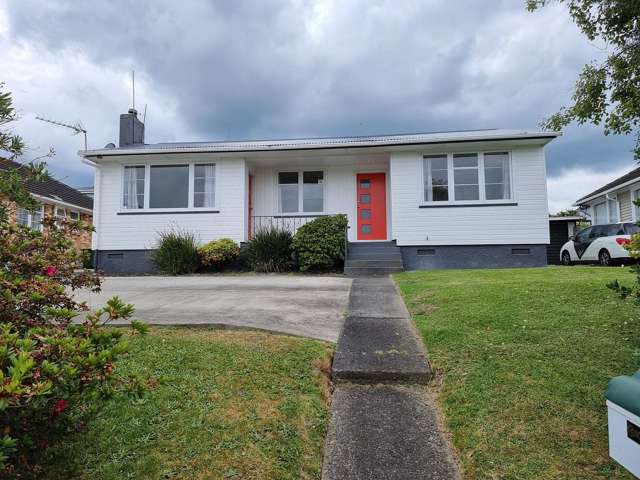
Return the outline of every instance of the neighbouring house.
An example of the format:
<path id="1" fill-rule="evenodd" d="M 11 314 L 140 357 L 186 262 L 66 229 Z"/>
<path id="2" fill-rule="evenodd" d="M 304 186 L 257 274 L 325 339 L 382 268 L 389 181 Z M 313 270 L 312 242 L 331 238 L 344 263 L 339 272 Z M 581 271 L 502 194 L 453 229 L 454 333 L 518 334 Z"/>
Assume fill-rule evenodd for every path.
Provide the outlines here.
<path id="1" fill-rule="evenodd" d="M 574 203 L 591 221 L 593 225 L 623 222 L 635 222 L 640 221 L 640 211 L 632 202 L 640 197 L 640 168 L 636 168 L 579 199 Z"/>
<path id="2" fill-rule="evenodd" d="M 54 216 L 61 219 L 66 218 L 74 220 L 81 220 L 87 223 L 92 223 L 93 200 L 72 187 L 52 178 L 41 181 L 37 181 L 27 178 L 25 168 L 18 163 L 4 158 L 0 158 L 0 170 L 16 169 L 25 177 L 24 185 L 34 199 L 39 202 L 41 208 L 32 212 L 14 205 L 10 209 L 10 215 L 15 222 L 39 230 L 43 229 L 41 222 L 44 216 Z M 83 232 L 78 234 L 74 234 L 71 238 L 77 248 L 86 250 L 91 248 L 91 232 Z"/>
<path id="3" fill-rule="evenodd" d="M 257 229 L 272 225 L 294 231 L 301 225 L 321 215 L 343 213 L 348 216 L 348 265 L 353 271 L 373 264 L 381 267 L 395 261 L 394 268 L 419 269 L 459 267 L 545 266 L 549 233 L 544 146 L 560 133 L 516 130 L 485 130 L 351 137 L 144 144 L 144 126 L 133 109 L 121 116 L 119 145 L 79 152 L 84 162 L 95 167 L 93 248 L 97 267 L 108 272 L 148 272 L 154 269 L 149 257 L 159 232 L 173 227 L 195 232 L 203 242 L 223 237 L 245 243 Z"/>

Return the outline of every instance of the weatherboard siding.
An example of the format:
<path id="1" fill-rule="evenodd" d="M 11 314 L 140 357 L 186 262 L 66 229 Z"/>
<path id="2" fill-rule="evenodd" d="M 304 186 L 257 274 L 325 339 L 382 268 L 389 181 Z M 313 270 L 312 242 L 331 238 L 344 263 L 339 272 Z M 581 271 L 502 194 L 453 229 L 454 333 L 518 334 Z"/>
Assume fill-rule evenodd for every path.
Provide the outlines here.
<path id="1" fill-rule="evenodd" d="M 632 215 L 632 210 L 631 191 L 626 191 L 617 194 L 617 199 L 619 203 L 620 213 L 620 220 L 623 222 L 630 222 L 633 220 Z"/>
<path id="2" fill-rule="evenodd" d="M 393 236 L 399 246 L 424 245 L 487 245 L 510 244 L 549 244 L 549 231 L 544 148 L 540 147 L 511 148 L 512 157 L 514 205 L 438 207 L 422 208 L 422 180 L 421 154 L 417 152 L 391 153 L 390 172 L 392 199 L 391 215 Z"/>
<path id="3" fill-rule="evenodd" d="M 217 213 L 142 213 L 130 215 L 117 215 L 121 212 L 122 168 L 120 163 L 105 163 L 99 166 L 100 174 L 96 176 L 96 191 L 99 198 L 95 203 L 99 211 L 96 217 L 96 232 L 93 248 L 99 250 L 142 250 L 154 248 L 159 232 L 174 227 L 196 233 L 200 241 L 204 242 L 224 237 L 240 242 L 246 240 L 246 200 L 245 189 L 247 173 L 245 161 L 241 159 L 217 160 L 211 160 L 216 163 L 216 207 Z M 171 164 L 182 163 L 174 159 L 168 160 L 152 160 L 154 164 L 166 163 Z"/>

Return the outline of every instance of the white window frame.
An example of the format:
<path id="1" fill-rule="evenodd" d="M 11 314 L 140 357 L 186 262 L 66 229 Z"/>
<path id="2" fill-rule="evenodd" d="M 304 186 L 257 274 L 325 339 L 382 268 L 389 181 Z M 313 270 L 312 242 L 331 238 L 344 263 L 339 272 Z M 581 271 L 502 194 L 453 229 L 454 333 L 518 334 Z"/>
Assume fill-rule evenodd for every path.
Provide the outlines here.
<path id="1" fill-rule="evenodd" d="M 23 208 L 24 207 L 18 207 L 19 209 L 22 208 L 22 209 L 27 211 L 27 225 L 19 224 L 25 226 L 26 226 L 33 229 L 38 231 L 42 231 L 43 229 L 42 221 L 44 218 L 44 204 L 40 204 L 40 206 L 39 210 L 41 219 L 40 223 L 37 228 L 33 228 L 33 212 Z M 17 222 L 18 208 L 17 210 L 16 208 L 16 224 Z"/>
<path id="2" fill-rule="evenodd" d="M 420 205 L 431 206 L 464 205 L 496 205 L 517 203 L 512 155 L 512 151 L 505 149 L 494 149 L 483 151 L 423 152 L 420 155 L 420 166 L 419 187 L 421 192 Z M 453 159 L 455 154 L 476 154 L 478 157 L 478 176 L 479 200 L 455 200 L 455 189 Z M 509 187 L 510 197 L 505 199 L 486 200 L 486 194 L 485 176 L 484 165 L 484 158 L 485 154 L 494 154 L 496 153 L 505 153 L 508 155 L 509 171 Z M 426 179 L 424 156 L 447 156 L 448 201 L 441 201 L 427 200 L 427 183 L 431 185 L 431 178 Z"/>
<path id="3" fill-rule="evenodd" d="M 159 163 L 155 162 L 143 163 L 124 163 L 121 165 L 120 180 L 120 208 L 119 213 L 124 213 L 129 214 L 136 213 L 167 212 L 165 213 L 194 211 L 201 211 L 205 212 L 218 210 L 219 201 L 218 188 L 219 183 L 218 178 L 219 172 L 218 163 L 214 160 L 202 159 L 186 162 L 177 162 Z M 176 208 L 150 208 L 150 187 L 151 167 L 158 166 L 188 166 L 188 206 Z M 129 208 L 124 208 L 124 172 L 125 167 L 145 167 L 144 200 L 143 208 L 139 209 Z M 195 189 L 195 165 L 214 165 L 215 176 L 214 177 L 214 206 L 204 207 L 194 207 Z"/>
<path id="4" fill-rule="evenodd" d="M 620 203 L 617 197 L 613 198 L 609 198 L 606 194 L 602 199 L 603 200 L 593 204 L 592 207 L 593 214 L 592 217 L 592 221 L 595 222 L 597 221 L 596 214 L 596 207 L 600 205 L 605 205 L 606 219 L 606 223 L 593 223 L 593 225 L 604 225 L 612 223 L 621 223 L 621 218 Z M 617 218 L 617 222 L 612 222 L 611 219 L 609 204 L 610 201 L 614 201 L 616 205 L 618 220 Z"/>
<path id="5" fill-rule="evenodd" d="M 327 174 L 325 169 L 321 168 L 316 168 L 306 167 L 302 169 L 298 168 L 283 168 L 276 171 L 275 178 L 275 188 L 276 202 L 278 215 L 287 216 L 306 216 L 321 215 L 325 214 L 327 197 L 326 196 L 326 184 Z M 305 212 L 303 210 L 303 185 L 303 172 L 318 172 L 320 171 L 323 173 L 322 189 L 323 195 L 323 211 Z M 279 177 L 280 173 L 292 173 L 295 172 L 298 174 L 298 212 L 282 212 L 281 197 L 280 199 Z"/>

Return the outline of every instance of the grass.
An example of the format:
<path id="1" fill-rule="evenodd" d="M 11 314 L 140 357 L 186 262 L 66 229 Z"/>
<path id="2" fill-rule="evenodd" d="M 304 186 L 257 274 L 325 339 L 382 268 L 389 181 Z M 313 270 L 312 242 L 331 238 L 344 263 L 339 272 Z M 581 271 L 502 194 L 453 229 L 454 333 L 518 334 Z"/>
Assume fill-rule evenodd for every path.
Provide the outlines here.
<path id="1" fill-rule="evenodd" d="M 117 479 L 319 479 L 327 416 L 322 379 L 318 369 L 329 362 L 330 347 L 323 342 L 253 332 L 221 331 L 201 329 L 156 329 L 146 337 L 134 337 L 130 356 L 118 367 L 125 373 L 164 379 L 141 400 L 113 399 L 90 420 L 84 433 L 72 435 L 55 453 L 57 457 L 48 459 L 48 478 Z"/>
<path id="2" fill-rule="evenodd" d="M 401 273 L 395 277 L 424 339 L 432 365 L 439 374 L 437 392 L 440 405 L 467 479 L 568 479 L 633 478 L 608 457 L 607 422 L 603 394 L 610 377 L 631 373 L 640 367 L 640 326 L 637 307 L 621 301 L 604 285 L 615 278 L 631 283 L 634 277 L 623 268 L 571 267 L 550 267 L 537 269 L 431 271 Z"/>

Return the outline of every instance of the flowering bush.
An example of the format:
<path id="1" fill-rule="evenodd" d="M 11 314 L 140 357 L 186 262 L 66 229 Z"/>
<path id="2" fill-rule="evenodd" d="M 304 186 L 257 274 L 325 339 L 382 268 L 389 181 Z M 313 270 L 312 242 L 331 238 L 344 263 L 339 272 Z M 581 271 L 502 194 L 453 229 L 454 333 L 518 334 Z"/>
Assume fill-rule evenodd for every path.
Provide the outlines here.
<path id="1" fill-rule="evenodd" d="M 223 238 L 208 243 L 199 247 L 198 248 L 201 264 L 205 267 L 211 268 L 216 270 L 220 270 L 232 263 L 238 258 L 240 251 L 240 247 L 231 239 L 227 238 Z"/>
<path id="2" fill-rule="evenodd" d="M 70 417 L 70 411 L 82 411 L 96 405 L 95 400 L 128 385 L 139 391 L 139 382 L 117 377 L 114 373 L 116 361 L 127 349 L 123 331 L 103 327 L 114 319 L 130 319 L 134 309 L 116 297 L 108 301 L 105 307 L 87 315 L 82 322 L 73 322 L 79 311 L 87 311 L 86 305 L 77 303 L 72 296 L 72 291 L 81 288 L 100 289 L 101 278 L 95 273 L 82 269 L 83 254 L 76 250 L 68 238 L 69 233 L 92 229 L 79 221 L 64 220 L 59 227 L 53 218 L 44 218 L 42 232 L 12 223 L 9 214 L 11 204 L 35 209 L 34 201 L 23 187 L 23 172 L 0 170 L 0 478 L 48 477 L 37 464 L 37 452 L 49 446 L 52 438 L 50 432 Z M 20 139 L 0 130 L 0 148 L 18 155 L 23 147 Z M 0 92 L 0 126 L 13 119 L 10 95 Z M 133 332 L 145 333 L 146 326 L 132 320 Z M 31 166 L 28 172 L 45 173 L 41 166 Z"/>

